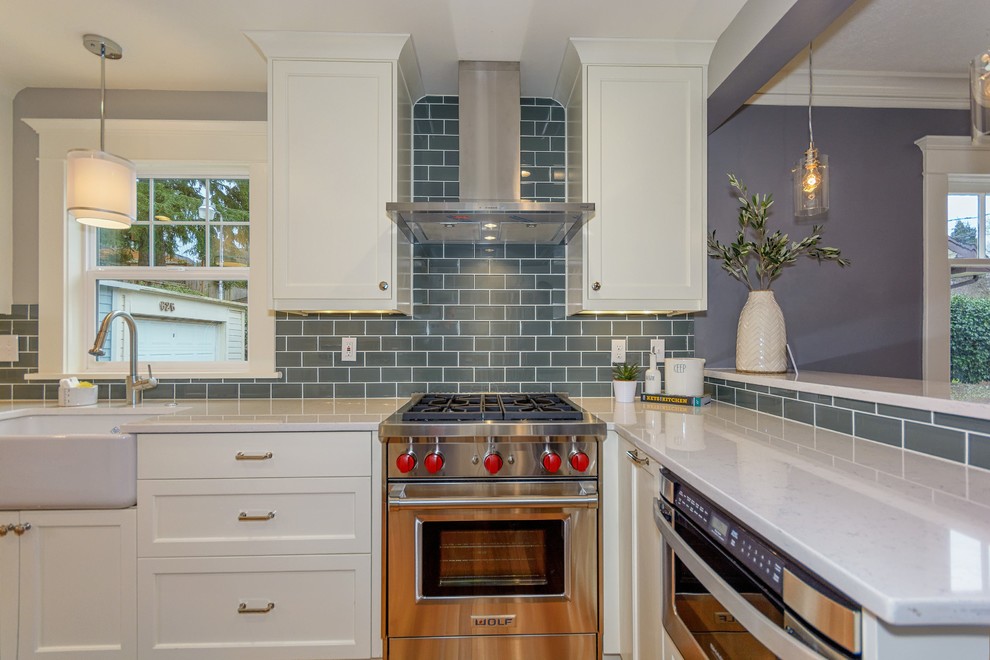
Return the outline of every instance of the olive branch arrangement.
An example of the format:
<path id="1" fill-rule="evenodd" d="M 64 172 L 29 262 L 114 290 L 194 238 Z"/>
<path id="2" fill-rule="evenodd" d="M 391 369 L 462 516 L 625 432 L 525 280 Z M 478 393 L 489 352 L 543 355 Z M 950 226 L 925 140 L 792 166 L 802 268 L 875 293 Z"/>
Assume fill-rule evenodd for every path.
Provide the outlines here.
<path id="1" fill-rule="evenodd" d="M 750 291 L 759 290 L 769 290 L 771 284 L 780 274 L 785 266 L 795 263 L 800 256 L 814 257 L 818 262 L 831 261 L 842 267 L 850 265 L 851 261 L 841 258 L 840 250 L 833 247 L 819 247 L 823 230 L 822 225 L 813 225 L 812 234 L 798 242 L 789 241 L 789 236 L 778 230 L 767 236 L 767 218 L 773 202 L 772 194 L 755 195 L 748 197 L 748 189 L 732 173 L 728 174 L 730 185 L 738 191 L 739 209 L 739 231 L 735 241 L 727 245 L 717 241 L 714 229 L 707 241 L 709 257 L 721 260 L 721 268 L 746 285 Z M 754 286 L 750 271 L 750 258 L 756 258 L 756 274 L 758 286 Z M 747 230 L 752 230 L 756 240 L 747 240 Z"/>

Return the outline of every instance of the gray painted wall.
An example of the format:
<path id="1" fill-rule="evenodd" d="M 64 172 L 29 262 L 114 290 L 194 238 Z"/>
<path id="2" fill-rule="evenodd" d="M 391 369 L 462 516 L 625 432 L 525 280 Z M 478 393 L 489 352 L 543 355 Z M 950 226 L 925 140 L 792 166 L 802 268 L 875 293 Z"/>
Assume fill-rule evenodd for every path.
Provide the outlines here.
<path id="1" fill-rule="evenodd" d="M 27 88 L 15 95 L 13 103 L 13 240 L 15 247 L 13 258 L 13 302 L 19 304 L 33 304 L 38 302 L 38 275 L 37 271 L 39 240 L 37 227 L 38 209 L 38 135 L 21 118 L 99 118 L 99 90 Z M 109 90 L 106 95 L 106 119 L 245 120 L 267 120 L 267 95 L 263 93 L 219 92 L 190 92 L 131 90 Z"/>
<path id="2" fill-rule="evenodd" d="M 829 156 L 832 171 L 830 210 L 824 224 L 824 244 L 837 247 L 854 263 L 847 269 L 806 260 L 788 268 L 773 287 L 787 323 L 788 337 L 800 369 L 912 378 L 921 378 L 922 266 L 922 157 L 914 141 L 925 135 L 968 135 L 968 111 L 841 108 L 815 108 L 813 118 L 817 146 Z M 738 201 L 732 195 L 726 173 L 733 172 L 755 193 L 773 193 L 776 201 L 769 225 L 802 239 L 816 220 L 798 220 L 793 216 L 790 171 L 807 146 L 807 107 L 747 106 L 709 137 L 709 226 L 723 242 L 736 234 Z M 737 317 L 746 299 L 747 288 L 709 261 L 709 310 L 695 316 L 696 353 L 714 367 L 733 367 Z"/>

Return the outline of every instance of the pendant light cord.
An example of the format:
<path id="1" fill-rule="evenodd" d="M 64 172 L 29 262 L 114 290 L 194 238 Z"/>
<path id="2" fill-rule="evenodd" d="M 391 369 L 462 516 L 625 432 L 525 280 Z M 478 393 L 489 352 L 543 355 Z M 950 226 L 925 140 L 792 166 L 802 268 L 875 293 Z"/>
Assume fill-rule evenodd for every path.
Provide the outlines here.
<path id="1" fill-rule="evenodd" d="M 813 50 L 812 43 L 809 43 L 809 53 L 808 57 L 809 63 L 809 92 L 808 115 L 808 120 L 809 140 L 812 149 L 814 146 L 812 119 L 812 109 L 813 87 L 812 60 L 812 52 Z"/>
<path id="2" fill-rule="evenodd" d="M 100 109 L 100 150 L 105 152 L 105 134 L 104 123 L 105 101 L 105 72 L 106 50 L 106 43 L 102 42 L 100 50 L 101 70 L 101 86 Z"/>

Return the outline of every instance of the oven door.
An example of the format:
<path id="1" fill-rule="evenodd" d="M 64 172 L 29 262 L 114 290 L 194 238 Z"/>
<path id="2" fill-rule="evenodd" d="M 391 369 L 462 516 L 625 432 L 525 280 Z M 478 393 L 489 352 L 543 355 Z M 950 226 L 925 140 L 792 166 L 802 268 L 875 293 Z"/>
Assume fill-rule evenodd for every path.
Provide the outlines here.
<path id="1" fill-rule="evenodd" d="M 388 496 L 387 543 L 387 631 L 389 638 L 485 635 L 597 634 L 599 621 L 598 518 L 599 500 L 595 482 L 561 482 L 413 483 L 390 485 Z"/>
<path id="2" fill-rule="evenodd" d="M 779 597 L 755 581 L 688 519 L 661 500 L 654 500 L 654 518 L 663 538 L 662 567 L 664 577 L 663 626 L 685 660 L 771 660 L 775 658 L 818 660 L 825 658 L 836 660 L 858 657 L 841 652 L 822 641 L 786 608 Z"/>

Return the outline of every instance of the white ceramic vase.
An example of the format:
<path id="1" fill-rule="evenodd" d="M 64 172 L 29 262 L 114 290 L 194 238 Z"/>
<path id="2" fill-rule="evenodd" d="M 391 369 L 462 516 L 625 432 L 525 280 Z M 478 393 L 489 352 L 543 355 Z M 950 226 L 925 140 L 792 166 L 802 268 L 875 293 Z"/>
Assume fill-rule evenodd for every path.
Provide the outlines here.
<path id="1" fill-rule="evenodd" d="M 765 373 L 784 373 L 787 368 L 786 345 L 786 331 L 784 317 L 772 291 L 768 290 L 750 291 L 747 301 L 740 314 L 737 330 L 736 355 L 736 370 L 744 372 Z"/>
<path id="2" fill-rule="evenodd" d="M 613 389 L 616 402 L 621 403 L 630 403 L 634 401 L 638 381 L 631 381 L 613 380 Z"/>

